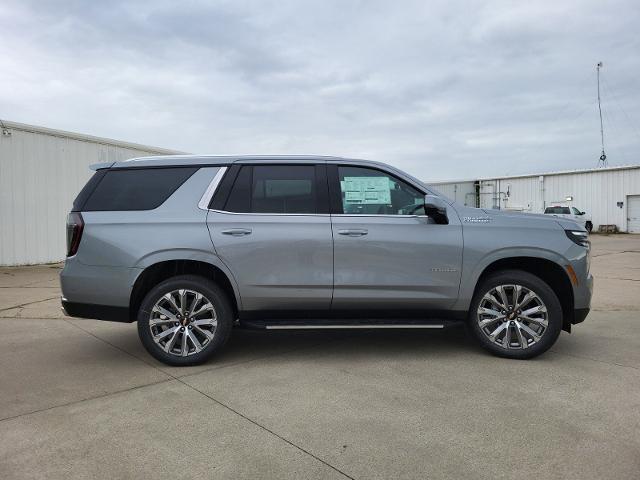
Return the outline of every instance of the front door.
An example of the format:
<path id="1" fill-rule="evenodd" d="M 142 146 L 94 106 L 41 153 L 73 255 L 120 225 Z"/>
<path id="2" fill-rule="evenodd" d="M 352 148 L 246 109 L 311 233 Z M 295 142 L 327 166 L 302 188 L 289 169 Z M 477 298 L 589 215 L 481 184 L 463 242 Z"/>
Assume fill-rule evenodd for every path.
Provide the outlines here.
<path id="1" fill-rule="evenodd" d="M 431 218 L 424 215 L 424 192 L 386 172 L 374 168 L 337 165 L 328 165 L 333 209 L 339 211 L 331 215 L 334 244 L 334 289 L 332 307 L 334 311 L 347 311 L 359 316 L 405 316 L 412 312 L 421 316 L 426 312 L 449 309 L 457 299 L 461 275 L 462 255 L 462 228 L 456 213 L 449 211 L 450 224 L 436 224 Z"/>
<path id="2" fill-rule="evenodd" d="M 280 311 L 313 310 L 328 311 L 330 307 L 333 276 L 333 251 L 330 218 L 328 213 L 325 165 L 267 165 L 242 165 L 227 197 L 219 210 L 210 210 L 207 221 L 216 253 L 232 272 L 239 287 L 243 312 L 248 315 L 252 313 L 278 315 Z"/>

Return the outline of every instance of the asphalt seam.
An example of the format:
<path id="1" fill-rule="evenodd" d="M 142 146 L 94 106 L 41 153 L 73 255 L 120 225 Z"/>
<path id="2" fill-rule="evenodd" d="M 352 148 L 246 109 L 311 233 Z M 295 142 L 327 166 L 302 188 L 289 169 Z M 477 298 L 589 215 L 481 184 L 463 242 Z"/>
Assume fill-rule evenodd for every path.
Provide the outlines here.
<path id="1" fill-rule="evenodd" d="M 583 356 L 567 353 L 559 352 L 553 349 L 549 351 L 550 353 L 562 356 L 567 356 L 580 359 L 592 361 L 598 363 L 606 364 L 612 366 L 616 366 L 626 368 L 630 368 L 636 370 L 640 370 L 640 368 L 635 366 L 622 364 L 600 360 L 589 357 Z"/>
<path id="2" fill-rule="evenodd" d="M 75 327 L 100 341 L 101 341 L 133 358 L 170 377 L 169 379 L 152 384 L 135 387 L 133 388 L 142 388 L 146 386 L 154 385 L 174 380 L 205 397 L 245 420 L 265 431 L 298 450 L 302 452 L 347 478 L 351 480 L 355 480 L 354 478 L 333 465 L 300 446 L 289 440 L 237 410 L 182 380 L 182 377 L 177 377 L 119 347 L 104 339 L 103 339 L 65 319 L 62 319 L 67 323 Z M 274 354 L 244 362 L 237 363 L 247 363 L 278 355 Z M 212 367 L 212 369 L 182 376 L 184 377 L 191 376 L 217 369 Z M 309 346 L 312 348 L 320 345 L 320 343 Z M 80 403 L 87 400 L 82 400 L 74 403 Z M 279 354 L 285 354 L 290 352 L 286 351 Z M 301 350 L 303 348 L 299 348 L 291 351 Z"/>
<path id="3" fill-rule="evenodd" d="M 39 300 L 26 303 L 8 307 L 4 308 L 0 308 L 0 312 L 13 309 L 19 308 L 23 308 L 23 307 L 35 304 L 40 303 L 58 298 L 59 298 L 59 295 L 53 297 Z"/>
<path id="4" fill-rule="evenodd" d="M 0 418 L 0 422 L 3 422 L 35 414 L 52 410 L 58 408 L 79 404 L 84 402 L 108 397 L 151 386 L 157 385 L 174 381 L 174 378 L 168 378 L 158 381 L 141 385 L 138 385 L 124 389 L 93 396 L 82 399 L 60 404 L 15 415 L 7 417 Z"/>
<path id="5" fill-rule="evenodd" d="M 196 392 L 197 392 L 219 405 L 249 422 L 279 439 L 298 450 L 306 454 L 345 477 L 351 480 L 355 480 L 354 478 L 338 468 L 307 450 L 282 436 L 265 426 L 247 416 L 228 405 L 218 400 L 212 396 L 185 382 L 178 378 L 176 378 L 177 381 Z"/>
<path id="6" fill-rule="evenodd" d="M 21 285 L 13 286 L 0 286 L 0 289 L 23 289 L 27 288 L 36 289 L 54 289 L 59 290 L 59 286 L 34 286 L 30 284 L 31 285 L 27 285 L 19 286 Z"/>
<path id="7" fill-rule="evenodd" d="M 592 255 L 592 258 L 596 258 L 604 256 L 613 255 L 623 254 L 628 253 L 640 253 L 640 251 L 634 250 L 624 250 L 622 251 L 611 252 L 594 255 Z"/>
<path id="8" fill-rule="evenodd" d="M 596 278 L 601 279 L 599 278 L 606 279 L 612 279 L 626 281 L 640 281 L 640 279 L 623 278 L 619 277 L 614 277 L 602 276 L 600 275 Z"/>

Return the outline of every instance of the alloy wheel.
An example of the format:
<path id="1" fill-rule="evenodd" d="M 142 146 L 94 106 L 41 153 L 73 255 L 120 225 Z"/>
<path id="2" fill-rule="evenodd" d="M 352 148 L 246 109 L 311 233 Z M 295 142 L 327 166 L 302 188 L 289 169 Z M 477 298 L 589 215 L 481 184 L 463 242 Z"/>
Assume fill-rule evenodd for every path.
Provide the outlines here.
<path id="1" fill-rule="evenodd" d="M 505 349 L 527 349 L 539 342 L 544 334 L 548 327 L 548 314 L 546 306 L 538 294 L 525 286 L 514 284 L 496 286 L 487 292 L 482 298 L 477 309 L 476 320 L 481 331 L 491 342 Z"/>
<path id="2" fill-rule="evenodd" d="M 158 299 L 151 310 L 149 321 L 149 326 L 153 340 L 164 352 L 177 356 L 187 356 L 199 353 L 206 348 L 215 336 L 217 325 L 217 317 L 215 309 L 210 300 L 197 291 L 186 289 L 178 289 L 165 294 Z"/>

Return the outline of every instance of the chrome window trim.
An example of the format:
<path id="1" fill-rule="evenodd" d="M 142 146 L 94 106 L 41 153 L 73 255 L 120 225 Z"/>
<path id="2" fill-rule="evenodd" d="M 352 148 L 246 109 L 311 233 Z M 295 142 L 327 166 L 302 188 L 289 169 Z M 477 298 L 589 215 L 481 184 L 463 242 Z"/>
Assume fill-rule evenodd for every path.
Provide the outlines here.
<path id="1" fill-rule="evenodd" d="M 210 213 L 211 212 L 222 214 L 237 215 L 266 216 L 308 216 L 329 217 L 331 214 L 324 214 L 302 213 L 267 213 L 259 212 L 261 213 L 245 212 L 233 212 L 213 209 L 209 209 Z"/>
<path id="2" fill-rule="evenodd" d="M 408 215 L 400 214 L 396 215 L 392 214 L 332 214 L 332 216 L 339 217 L 351 217 L 355 218 L 362 217 L 372 217 L 393 218 L 429 218 L 429 215 Z"/>
<path id="3" fill-rule="evenodd" d="M 205 211 L 210 209 L 208 208 L 212 198 L 228 168 L 229 167 L 220 167 L 220 168 L 210 183 L 200 200 L 197 207 Z"/>
<path id="4" fill-rule="evenodd" d="M 429 218 L 429 215 L 404 215 L 382 214 L 323 214 L 301 213 L 284 213 L 242 212 L 235 212 L 213 209 L 208 209 L 210 212 L 222 214 L 237 215 L 269 216 L 300 216 L 341 217 L 351 217 L 356 218 L 371 217 L 394 218 Z"/>

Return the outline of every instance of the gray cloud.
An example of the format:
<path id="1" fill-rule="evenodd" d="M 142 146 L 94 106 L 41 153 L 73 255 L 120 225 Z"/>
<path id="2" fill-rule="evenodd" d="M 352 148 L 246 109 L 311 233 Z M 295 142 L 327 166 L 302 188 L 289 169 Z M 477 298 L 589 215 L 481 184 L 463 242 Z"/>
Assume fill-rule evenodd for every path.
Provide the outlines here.
<path id="1" fill-rule="evenodd" d="M 200 153 L 313 153 L 365 157 L 390 162 L 422 178 L 433 180 L 595 166 L 599 151 L 599 128 L 595 99 L 595 62 L 604 61 L 604 106 L 608 156 L 613 165 L 640 162 L 640 93 L 638 89 L 640 39 L 636 27 L 640 22 L 640 4 L 634 0 L 606 2 L 515 2 L 330 1 L 316 2 L 278 1 L 175 2 L 93 1 L 29 2 L 5 2 L 0 14 L 4 54 L 0 63 L 0 118 L 26 122 Z"/>

